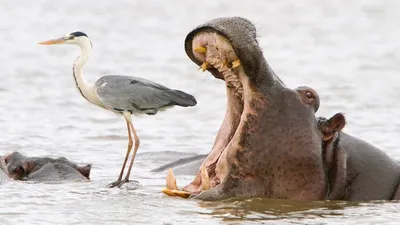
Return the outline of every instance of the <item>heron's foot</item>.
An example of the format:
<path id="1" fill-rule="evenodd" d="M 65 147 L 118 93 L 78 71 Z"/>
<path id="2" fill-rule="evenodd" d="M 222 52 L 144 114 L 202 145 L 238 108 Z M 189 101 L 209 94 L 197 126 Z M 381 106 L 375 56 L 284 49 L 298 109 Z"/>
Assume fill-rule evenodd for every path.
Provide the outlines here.
<path id="1" fill-rule="evenodd" d="M 142 186 L 139 182 L 134 180 L 132 181 L 128 179 L 123 179 L 125 180 L 118 181 L 118 180 L 114 182 L 107 185 L 107 187 L 112 188 L 116 187 L 121 188 L 123 185 L 125 189 L 132 190 L 142 187 Z M 125 184 L 127 185 L 124 185 Z"/>
<path id="2" fill-rule="evenodd" d="M 115 181 L 107 185 L 108 188 L 120 187 L 120 185 L 121 185 L 125 182 L 127 181 L 124 180 L 119 180 Z"/>
<path id="3" fill-rule="evenodd" d="M 129 180 L 127 181 L 126 181 L 122 183 L 118 186 L 120 189 L 127 190 L 134 190 L 139 189 L 143 187 L 138 181 L 135 180 L 131 181 L 133 180 Z"/>

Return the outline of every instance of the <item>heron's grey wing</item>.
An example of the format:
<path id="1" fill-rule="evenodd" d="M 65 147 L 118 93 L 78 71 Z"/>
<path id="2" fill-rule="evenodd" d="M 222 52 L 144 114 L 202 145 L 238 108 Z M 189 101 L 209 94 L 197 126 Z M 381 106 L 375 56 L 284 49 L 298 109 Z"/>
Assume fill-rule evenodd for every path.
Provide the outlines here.
<path id="1" fill-rule="evenodd" d="M 96 81 L 95 86 L 96 93 L 101 102 L 107 107 L 123 111 L 123 110 L 135 112 L 152 111 L 156 113 L 158 109 L 168 106 L 175 105 L 181 105 L 188 102 L 193 103 L 194 97 L 183 92 L 170 89 L 164 86 L 142 78 L 126 76 L 111 75 L 105 76 Z"/>

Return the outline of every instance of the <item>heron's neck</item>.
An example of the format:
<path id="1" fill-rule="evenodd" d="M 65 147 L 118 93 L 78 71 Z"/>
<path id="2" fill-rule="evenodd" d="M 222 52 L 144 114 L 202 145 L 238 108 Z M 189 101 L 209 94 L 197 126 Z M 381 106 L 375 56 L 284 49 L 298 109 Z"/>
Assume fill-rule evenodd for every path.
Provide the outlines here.
<path id="1" fill-rule="evenodd" d="M 100 104 L 99 100 L 96 95 L 94 90 L 93 85 L 88 83 L 83 76 L 83 67 L 87 61 L 89 57 L 91 50 L 91 46 L 89 42 L 88 44 L 84 44 L 80 45 L 81 50 L 81 54 L 80 55 L 75 61 L 73 65 L 73 73 L 74 81 L 78 90 L 83 97 L 90 102 L 94 104 L 99 105 Z"/>

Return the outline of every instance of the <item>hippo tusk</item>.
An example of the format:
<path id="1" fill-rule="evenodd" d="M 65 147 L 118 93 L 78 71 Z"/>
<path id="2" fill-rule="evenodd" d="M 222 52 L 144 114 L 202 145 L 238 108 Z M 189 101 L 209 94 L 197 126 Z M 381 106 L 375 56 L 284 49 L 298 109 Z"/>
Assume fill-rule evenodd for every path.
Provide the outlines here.
<path id="1" fill-rule="evenodd" d="M 176 179 L 172 169 L 171 167 L 168 171 L 168 172 L 166 180 L 166 188 L 170 190 L 178 190 L 177 184 L 176 183 Z"/>
<path id="2" fill-rule="evenodd" d="M 202 186 L 202 190 L 205 190 L 210 189 L 211 185 L 210 184 L 210 180 L 208 172 L 205 166 L 201 167 L 201 176 Z"/>
<path id="3" fill-rule="evenodd" d="M 172 169 L 171 167 L 168 171 L 167 177 L 166 180 L 166 188 L 162 190 L 163 193 L 169 196 L 178 196 L 184 198 L 188 198 L 191 194 L 190 192 L 182 191 L 179 190 L 176 183 L 176 179 Z"/>

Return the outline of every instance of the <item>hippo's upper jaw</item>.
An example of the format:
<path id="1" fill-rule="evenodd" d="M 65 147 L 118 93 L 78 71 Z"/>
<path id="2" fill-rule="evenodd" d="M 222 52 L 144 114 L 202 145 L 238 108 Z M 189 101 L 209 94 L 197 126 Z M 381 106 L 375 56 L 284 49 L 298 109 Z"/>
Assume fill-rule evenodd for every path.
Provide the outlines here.
<path id="1" fill-rule="evenodd" d="M 233 70 L 239 72 L 235 69 L 240 65 L 246 75 L 255 83 L 260 87 L 265 86 L 273 86 L 277 81 L 282 83 L 269 66 L 263 56 L 262 51 L 258 44 L 256 29 L 252 23 L 244 18 L 236 17 L 220 18 L 209 21 L 209 22 L 199 26 L 188 34 L 185 40 L 185 50 L 190 59 L 198 65 L 208 70 L 217 78 L 226 80 L 231 77 L 229 72 Z M 205 60 L 208 63 L 204 64 Z M 238 59 L 240 61 L 234 61 Z"/>
<path id="2" fill-rule="evenodd" d="M 205 70 L 209 71 L 217 78 L 225 81 L 227 93 L 227 108 L 224 120 L 218 133 L 211 152 L 203 163 L 201 168 L 193 182 L 182 189 L 191 193 L 201 200 L 213 200 L 236 196 L 261 196 L 298 199 L 322 199 L 326 193 L 326 183 L 321 154 L 321 138 L 316 129 L 316 123 L 315 112 L 318 108 L 319 101 L 317 93 L 310 88 L 303 87 L 296 90 L 288 89 L 272 71 L 264 58 L 261 50 L 256 39 L 256 30 L 253 24 L 244 18 L 235 17 L 216 19 L 198 27 L 187 35 L 185 42 L 185 50 L 190 59 Z"/>

